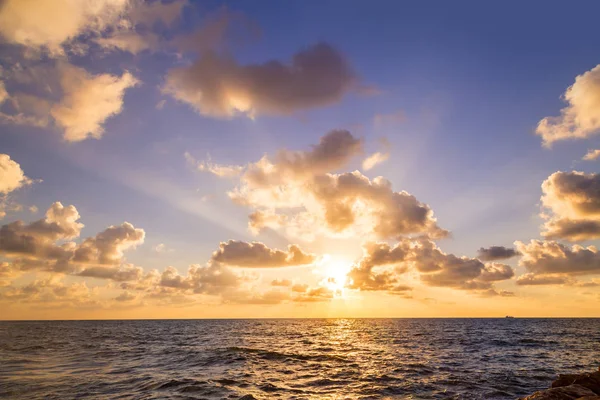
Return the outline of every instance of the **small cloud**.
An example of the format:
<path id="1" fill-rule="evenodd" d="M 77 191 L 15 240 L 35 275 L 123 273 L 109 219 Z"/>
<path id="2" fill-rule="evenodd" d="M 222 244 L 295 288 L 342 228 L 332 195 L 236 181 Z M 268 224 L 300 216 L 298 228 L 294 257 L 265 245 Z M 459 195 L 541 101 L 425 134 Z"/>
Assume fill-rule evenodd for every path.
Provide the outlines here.
<path id="1" fill-rule="evenodd" d="M 154 252 L 158 253 L 159 254 L 175 251 L 172 249 L 167 247 L 164 243 L 160 243 L 153 248 Z"/>
<path id="2" fill-rule="evenodd" d="M 30 212 L 30 213 L 34 214 L 38 212 L 38 207 L 34 205 L 33 205 L 28 208 Z"/>
<path id="3" fill-rule="evenodd" d="M 188 164 L 193 167 L 199 171 L 211 173 L 219 177 L 224 177 L 231 178 L 239 176 L 243 170 L 243 166 L 233 165 L 228 165 L 212 163 L 210 160 L 210 155 L 208 155 L 208 161 L 200 161 L 195 159 L 189 152 L 185 152 L 184 156 Z"/>
<path id="4" fill-rule="evenodd" d="M 362 163 L 362 168 L 366 171 L 371 169 L 375 167 L 375 166 L 384 162 L 389 158 L 390 154 L 388 153 L 376 152 L 367 157 Z"/>
<path id="5" fill-rule="evenodd" d="M 600 159 L 600 149 L 596 149 L 594 150 L 589 150 L 586 154 L 582 159 L 582 160 L 589 161 L 593 161 L 598 159 L 599 157 Z"/>
<path id="6" fill-rule="evenodd" d="M 156 109 L 161 110 L 163 109 L 166 103 L 166 100 L 162 100 L 158 102 L 155 107 Z"/>

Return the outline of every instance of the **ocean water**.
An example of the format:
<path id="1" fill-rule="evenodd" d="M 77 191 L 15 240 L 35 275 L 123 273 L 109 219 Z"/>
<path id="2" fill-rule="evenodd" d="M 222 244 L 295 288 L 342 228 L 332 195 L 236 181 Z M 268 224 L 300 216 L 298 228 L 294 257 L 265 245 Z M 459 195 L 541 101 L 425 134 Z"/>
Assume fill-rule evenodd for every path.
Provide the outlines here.
<path id="1" fill-rule="evenodd" d="M 249 395 L 259 399 L 512 399 L 548 387 L 558 373 L 595 371 L 600 363 L 600 319 L 518 319 L 372 319 L 200 320 L 96 321 L 0 322 L 0 398 L 29 399 L 237 399 Z"/>

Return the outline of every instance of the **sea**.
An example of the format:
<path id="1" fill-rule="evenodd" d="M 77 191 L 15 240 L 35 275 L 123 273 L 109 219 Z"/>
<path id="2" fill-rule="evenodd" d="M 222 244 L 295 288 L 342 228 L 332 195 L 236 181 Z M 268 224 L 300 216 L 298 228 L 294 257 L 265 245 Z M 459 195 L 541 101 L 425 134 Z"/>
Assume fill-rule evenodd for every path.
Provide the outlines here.
<path id="1" fill-rule="evenodd" d="M 0 322 L 0 399 L 361 399 L 515 399 L 548 387 L 559 373 L 592 372 L 600 366 L 600 319 L 538 319 L 503 318 L 499 319 L 293 319 L 54 321 Z"/>

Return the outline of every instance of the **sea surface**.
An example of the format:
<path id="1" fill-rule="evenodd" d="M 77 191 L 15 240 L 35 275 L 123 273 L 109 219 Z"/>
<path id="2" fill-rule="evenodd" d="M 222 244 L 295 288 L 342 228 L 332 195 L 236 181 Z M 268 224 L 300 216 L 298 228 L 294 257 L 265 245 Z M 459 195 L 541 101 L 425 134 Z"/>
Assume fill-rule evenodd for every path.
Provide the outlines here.
<path id="1" fill-rule="evenodd" d="M 600 363 L 600 319 L 331 319 L 78 321 L 0 322 L 0 399 L 241 399 L 334 399 L 513 399 L 548 387 L 557 374 L 597 370 Z"/>

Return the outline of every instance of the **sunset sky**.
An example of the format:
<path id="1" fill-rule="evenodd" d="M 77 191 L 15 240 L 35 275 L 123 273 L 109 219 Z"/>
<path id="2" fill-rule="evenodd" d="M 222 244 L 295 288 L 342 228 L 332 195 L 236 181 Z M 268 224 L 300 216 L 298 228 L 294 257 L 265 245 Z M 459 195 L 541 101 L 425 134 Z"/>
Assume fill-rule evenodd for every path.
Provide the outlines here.
<path id="1" fill-rule="evenodd" d="M 600 2 L 566 2 L 312 1 L 228 2 L 181 0 L 3 0 L 0 9 L 0 319 L 338 317 L 589 316 L 600 316 L 600 153 L 600 42 L 596 30 Z"/>

